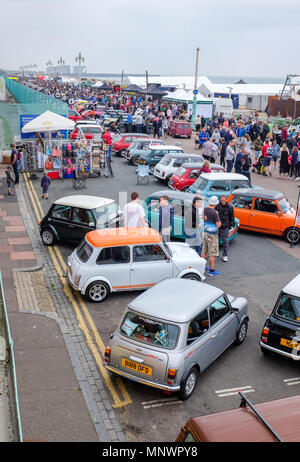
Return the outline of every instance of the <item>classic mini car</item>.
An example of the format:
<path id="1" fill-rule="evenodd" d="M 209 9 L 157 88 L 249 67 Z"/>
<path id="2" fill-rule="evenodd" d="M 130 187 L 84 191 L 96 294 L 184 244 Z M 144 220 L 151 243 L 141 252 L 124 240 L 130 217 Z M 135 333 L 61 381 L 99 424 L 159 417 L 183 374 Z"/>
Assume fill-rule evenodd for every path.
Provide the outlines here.
<path id="1" fill-rule="evenodd" d="M 132 164 L 136 166 L 139 162 L 140 156 L 151 146 L 159 145 L 163 145 L 165 144 L 163 140 L 157 139 L 153 139 L 147 138 L 149 139 L 138 139 L 132 142 L 128 148 L 124 151 L 123 151 L 121 155 L 125 158 Z"/>
<path id="2" fill-rule="evenodd" d="M 83 119 L 82 115 L 79 114 L 76 110 L 72 109 L 68 109 L 68 118 L 73 121 L 76 122 Z"/>
<path id="3" fill-rule="evenodd" d="M 181 147 L 177 146 L 168 145 L 165 145 L 161 146 L 152 146 L 150 147 L 142 153 L 140 157 L 139 162 L 144 164 L 149 165 L 150 172 L 153 173 L 154 171 L 155 166 L 160 162 L 165 155 L 170 154 L 183 154 L 183 150 Z"/>
<path id="4" fill-rule="evenodd" d="M 205 280 L 204 274 L 206 260 L 202 258 L 192 249 L 184 243 L 163 243 L 158 231 L 145 227 L 135 228 L 119 228 L 93 231 L 87 234 L 84 240 L 68 259 L 68 267 L 67 278 L 71 286 L 92 302 L 102 302 L 111 292 L 133 290 L 140 290 L 147 289 L 167 278 L 187 278 L 199 280 Z"/>
<path id="5" fill-rule="evenodd" d="M 220 289 L 198 281 L 179 279 L 169 279 L 164 281 L 140 295 L 129 303 L 118 327 L 112 336 L 105 351 L 105 362 L 106 368 L 114 373 L 143 384 L 171 392 L 178 392 L 183 400 L 191 396 L 195 388 L 198 376 L 220 355 L 233 343 L 240 345 L 245 339 L 248 325 L 247 302 L 245 298 L 229 296 Z"/>
<path id="6" fill-rule="evenodd" d="M 227 200 L 234 206 L 235 215 L 240 221 L 240 227 L 247 230 L 274 235 L 282 236 L 291 244 L 297 244 L 300 240 L 300 229 L 299 224 L 294 228 L 296 211 L 291 205 L 283 193 L 266 189 L 260 189 L 252 188 L 250 189 L 241 189 L 233 191 Z"/>
<path id="7" fill-rule="evenodd" d="M 199 177 L 202 164 L 190 163 L 192 164 L 185 163 L 179 168 L 178 168 L 176 172 L 169 178 L 168 185 L 171 189 L 176 189 L 183 192 L 187 191 L 189 188 L 196 180 Z M 225 172 L 224 167 L 218 164 L 211 164 L 211 169 L 213 173 L 220 172 Z"/>
<path id="8" fill-rule="evenodd" d="M 282 289 L 272 312 L 266 321 L 262 330 L 260 341 L 261 350 L 265 354 L 279 354 L 295 360 L 300 360 L 300 273 Z"/>
<path id="9" fill-rule="evenodd" d="M 192 134 L 192 131 L 190 123 L 185 121 L 179 120 L 177 121 L 171 121 L 168 130 L 168 134 L 173 137 L 180 137 L 185 136 L 190 139 Z"/>
<path id="10" fill-rule="evenodd" d="M 223 411 L 217 413 L 192 417 L 185 423 L 176 439 L 176 443 L 211 442 L 276 442 L 280 441 L 289 442 L 299 442 L 300 438 L 300 395 L 283 398 L 254 405 L 243 393 L 239 392 L 241 399 L 240 405 L 235 409 Z"/>
<path id="11" fill-rule="evenodd" d="M 201 166 L 204 160 L 202 156 L 197 154 L 188 154 L 184 153 L 182 154 L 174 153 L 165 155 L 155 167 L 154 170 L 153 175 L 157 178 L 167 183 L 172 176 L 179 168 L 184 163 L 193 163 Z"/>
<path id="12" fill-rule="evenodd" d="M 247 177 L 243 175 L 234 173 L 216 172 L 218 173 L 202 173 L 189 188 L 187 192 L 195 194 L 197 190 L 200 190 L 202 195 L 208 197 L 215 196 L 219 197 L 223 195 L 229 196 L 232 190 L 240 188 L 251 188 L 251 184 Z"/>
<path id="13" fill-rule="evenodd" d="M 174 216 L 172 224 L 171 236 L 175 238 L 186 239 L 187 237 L 184 231 L 184 224 L 186 209 L 192 205 L 192 201 L 195 196 L 194 194 L 184 193 L 179 191 L 165 190 L 161 190 L 153 193 L 145 199 L 144 206 L 148 225 L 157 230 L 159 229 L 159 210 L 160 206 L 159 201 L 160 197 L 166 195 L 169 197 L 169 201 L 174 210 Z M 235 217 L 235 226 L 229 230 L 229 241 L 232 241 L 237 235 L 239 224 L 239 220 Z M 204 196 L 203 207 L 207 206 L 207 200 Z M 220 244 L 222 244 L 222 240 L 220 238 Z"/>
<path id="14" fill-rule="evenodd" d="M 112 149 L 116 154 L 121 155 L 122 155 L 125 150 L 129 147 L 132 142 L 140 138 L 144 139 L 149 137 L 148 135 L 140 133 L 124 133 L 115 137 L 114 141 L 112 145 Z"/>
<path id="15" fill-rule="evenodd" d="M 81 136 L 83 136 L 88 140 L 99 141 L 103 140 L 102 139 L 103 130 L 102 127 L 94 123 L 90 124 L 83 124 L 77 125 L 75 130 L 71 133 L 70 137 L 73 141 L 74 140 Z"/>
<path id="16" fill-rule="evenodd" d="M 74 195 L 61 198 L 55 201 L 51 206 L 49 210 L 40 223 L 40 234 L 44 244 L 50 246 L 55 244 L 57 240 L 60 240 L 78 244 L 84 237 L 87 232 L 95 229 L 99 229 L 110 226 L 119 226 L 120 213 L 118 204 L 113 199 L 84 195 Z"/>

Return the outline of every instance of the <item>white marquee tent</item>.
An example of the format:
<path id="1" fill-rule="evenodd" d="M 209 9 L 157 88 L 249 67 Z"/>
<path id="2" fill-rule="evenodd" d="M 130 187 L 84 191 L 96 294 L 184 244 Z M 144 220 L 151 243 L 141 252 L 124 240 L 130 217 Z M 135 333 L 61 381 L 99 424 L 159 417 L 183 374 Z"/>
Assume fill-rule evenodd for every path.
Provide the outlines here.
<path id="1" fill-rule="evenodd" d="M 50 111 L 47 111 L 42 114 L 38 116 L 23 126 L 22 133 L 43 132 L 53 132 L 63 130 L 73 130 L 75 125 L 73 121 L 65 117 L 59 115 Z"/>

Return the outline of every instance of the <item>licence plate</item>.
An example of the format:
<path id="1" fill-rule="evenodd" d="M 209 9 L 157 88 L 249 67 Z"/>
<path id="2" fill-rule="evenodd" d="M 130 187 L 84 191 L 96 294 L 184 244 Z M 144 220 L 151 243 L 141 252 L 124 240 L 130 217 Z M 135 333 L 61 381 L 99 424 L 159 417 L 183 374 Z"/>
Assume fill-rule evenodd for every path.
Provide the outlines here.
<path id="1" fill-rule="evenodd" d="M 130 369 L 147 375 L 152 376 L 152 368 L 148 367 L 130 360 L 126 359 L 127 358 L 122 358 L 122 363 L 121 361 L 122 366 L 124 366 Z"/>
<path id="2" fill-rule="evenodd" d="M 300 350 L 300 343 L 295 343 L 290 340 L 282 338 L 281 337 L 280 344 L 289 348 L 294 349 Z"/>

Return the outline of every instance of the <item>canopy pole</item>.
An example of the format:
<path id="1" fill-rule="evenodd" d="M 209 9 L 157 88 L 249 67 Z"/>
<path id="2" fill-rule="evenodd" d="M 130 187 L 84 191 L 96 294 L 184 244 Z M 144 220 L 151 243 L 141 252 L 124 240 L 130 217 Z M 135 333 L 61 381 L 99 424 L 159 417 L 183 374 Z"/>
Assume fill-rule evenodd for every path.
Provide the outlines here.
<path id="1" fill-rule="evenodd" d="M 197 106 L 197 95 L 198 91 L 197 90 L 198 72 L 198 65 L 199 51 L 199 47 L 197 47 L 196 52 L 196 57 L 195 76 L 194 88 L 193 103 L 192 117 L 191 124 L 193 129 L 195 129 L 195 122 Z"/>
<path id="2" fill-rule="evenodd" d="M 43 153 L 45 154 L 45 149 L 44 142 L 40 134 L 40 132 L 36 132 L 36 135 L 39 141 L 42 148 Z"/>

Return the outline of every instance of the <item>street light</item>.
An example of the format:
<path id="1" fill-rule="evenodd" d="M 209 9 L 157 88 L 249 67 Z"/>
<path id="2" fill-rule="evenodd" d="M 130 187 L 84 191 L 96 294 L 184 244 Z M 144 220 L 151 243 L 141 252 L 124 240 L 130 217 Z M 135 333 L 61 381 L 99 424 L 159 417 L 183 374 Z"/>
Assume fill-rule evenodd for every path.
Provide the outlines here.
<path id="1" fill-rule="evenodd" d="M 192 118 L 191 122 L 192 128 L 195 128 L 195 123 L 197 107 L 197 97 L 198 91 L 197 87 L 198 75 L 198 65 L 199 53 L 199 49 L 197 46 L 196 53 L 196 57 L 195 76 L 194 86 L 193 97 Z"/>
<path id="2" fill-rule="evenodd" d="M 53 64 L 50 59 L 49 59 L 47 63 L 46 64 L 47 68 L 48 68 L 52 67 Z"/>
<path id="3" fill-rule="evenodd" d="M 59 62 L 57 62 L 60 67 L 60 71 L 61 77 L 62 79 L 62 67 L 65 63 L 65 62 L 62 58 L 61 56 L 58 61 Z"/>
<path id="4" fill-rule="evenodd" d="M 84 63 L 85 61 L 84 57 L 82 55 L 80 51 L 78 55 L 75 59 L 76 64 L 78 61 L 79 67 L 79 84 L 81 87 L 81 63 Z"/>

